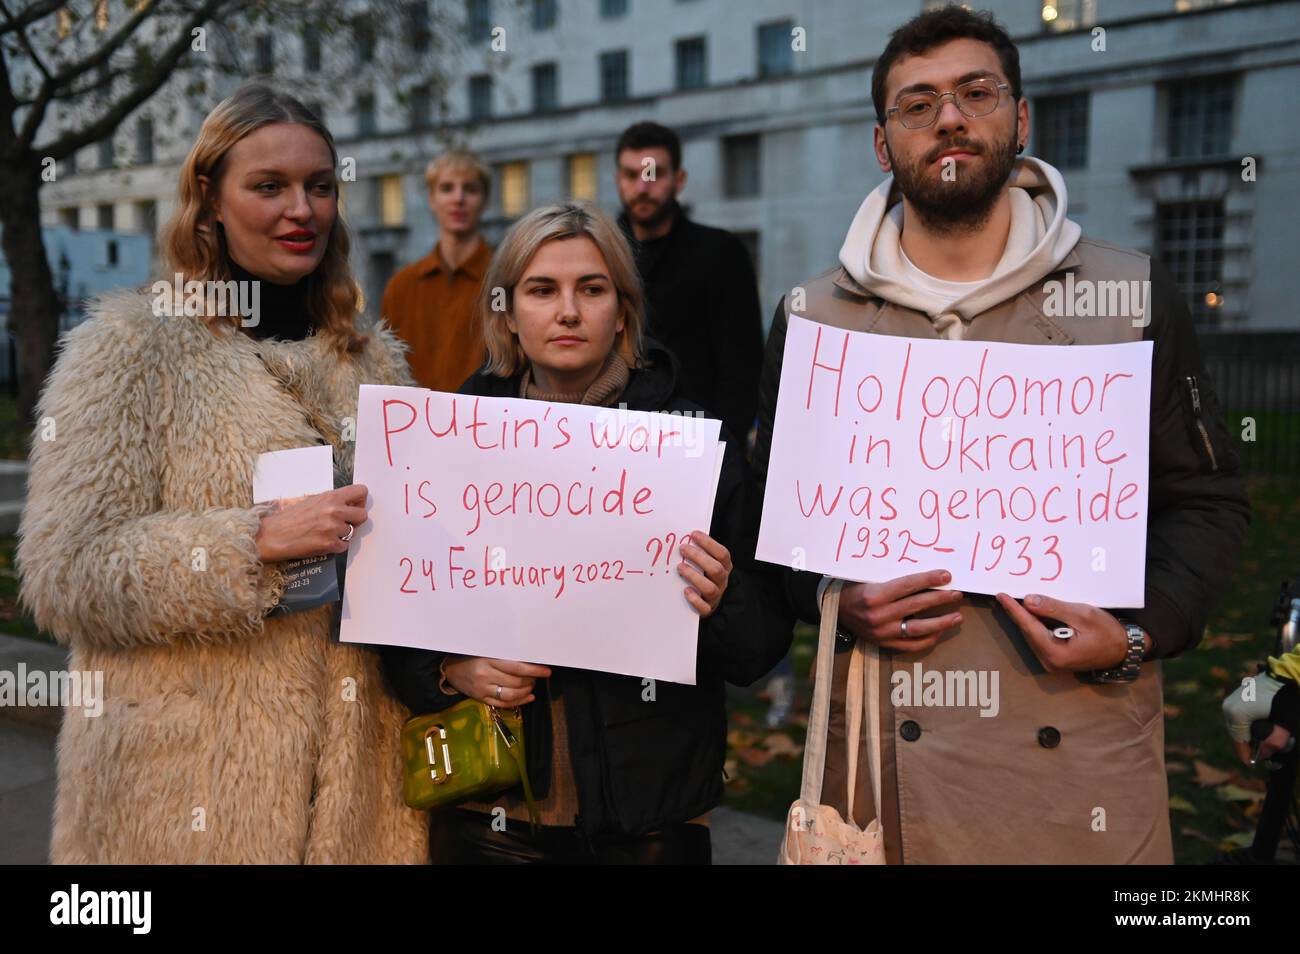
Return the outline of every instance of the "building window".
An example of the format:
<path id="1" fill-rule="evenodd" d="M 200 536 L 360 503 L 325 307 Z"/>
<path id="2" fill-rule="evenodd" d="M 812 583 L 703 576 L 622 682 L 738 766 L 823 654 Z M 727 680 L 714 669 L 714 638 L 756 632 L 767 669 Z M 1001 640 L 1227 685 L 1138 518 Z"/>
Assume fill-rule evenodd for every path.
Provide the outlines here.
<path id="1" fill-rule="evenodd" d="M 374 60 L 375 44 L 375 34 L 373 25 L 368 16 L 362 16 L 355 19 L 352 25 L 357 65 L 365 65 L 370 63 Z"/>
<path id="2" fill-rule="evenodd" d="M 1166 86 L 1167 108 L 1167 152 L 1170 159 L 1216 157 L 1228 154 L 1230 143 L 1235 79 L 1231 76 L 1216 76 L 1179 81 Z"/>
<path id="3" fill-rule="evenodd" d="M 522 215 L 529 207 L 529 172 L 528 163 L 523 161 L 504 163 L 500 168 L 502 213 L 507 217 L 513 218 Z"/>
<path id="4" fill-rule="evenodd" d="M 79 207 L 67 207 L 59 210 L 59 218 L 62 225 L 73 231 L 79 230 L 80 222 Z"/>
<path id="5" fill-rule="evenodd" d="M 1086 91 L 1072 94 L 1038 98 L 1035 102 L 1034 126 L 1035 130 L 1034 154 L 1048 163 L 1061 169 L 1077 169 L 1086 167 L 1088 150 L 1089 95 Z"/>
<path id="6" fill-rule="evenodd" d="M 1160 204 L 1157 209 L 1157 256 L 1169 269 L 1183 293 L 1188 296 L 1191 313 L 1198 324 L 1211 327 L 1217 325 L 1223 312 L 1222 280 L 1224 217 L 1223 201 L 1218 200 Z"/>
<path id="7" fill-rule="evenodd" d="M 488 40 L 491 34 L 491 7 L 490 0 L 467 0 L 467 33 L 470 40 L 476 42 L 480 42 Z"/>
<path id="8" fill-rule="evenodd" d="M 380 176 L 376 181 L 376 205 L 380 222 L 384 227 L 400 227 L 405 223 L 403 181 L 400 175 Z"/>
<path id="9" fill-rule="evenodd" d="M 762 78 L 791 74 L 794 70 L 792 38 L 793 23 L 790 19 L 758 26 L 758 76 Z"/>
<path id="10" fill-rule="evenodd" d="M 111 138 L 102 139 L 97 145 L 98 157 L 98 167 L 101 169 L 109 169 L 113 167 L 114 163 L 114 156 L 113 143 Z"/>
<path id="11" fill-rule="evenodd" d="M 428 50 L 431 39 L 431 31 L 429 22 L 428 9 L 425 0 L 417 0 L 406 5 L 405 12 L 407 35 L 411 50 L 417 53 L 422 53 Z"/>
<path id="12" fill-rule="evenodd" d="M 305 72 L 318 72 L 321 67 L 321 36 L 319 28 L 312 23 L 304 27 L 302 40 L 303 48 L 303 67 Z"/>
<path id="13" fill-rule="evenodd" d="M 601 99 L 605 102 L 615 102 L 628 98 L 628 52 L 624 50 L 601 52 L 599 60 Z"/>
<path id="14" fill-rule="evenodd" d="M 729 198 L 740 198 L 757 196 L 760 192 L 760 139 L 758 135 L 726 136 L 722 141 L 724 176 L 724 195 Z"/>
<path id="15" fill-rule="evenodd" d="M 484 74 L 469 77 L 469 115 L 472 120 L 479 120 L 489 118 L 492 114 L 492 76 Z"/>
<path id="16" fill-rule="evenodd" d="M 676 57 L 676 89 L 687 90 L 702 88 L 707 84 L 707 63 L 706 40 L 703 36 L 677 40 L 675 47 Z"/>
<path id="17" fill-rule="evenodd" d="M 356 98 L 357 134 L 362 136 L 375 134 L 377 128 L 375 98 L 372 93 L 359 93 Z"/>
<path id="18" fill-rule="evenodd" d="M 532 26 L 534 30 L 541 31 L 554 28 L 557 16 L 557 7 L 556 0 L 532 0 Z"/>
<path id="19" fill-rule="evenodd" d="M 601 0 L 600 5 L 600 16 L 607 19 L 618 18 L 626 15 L 628 8 L 628 0 Z"/>
<path id="20" fill-rule="evenodd" d="M 136 163 L 143 165 L 152 164 L 154 160 L 153 144 L 154 140 L 154 130 L 151 118 L 145 117 L 139 120 L 136 127 Z"/>
<path id="21" fill-rule="evenodd" d="M 409 117 L 411 129 L 426 129 L 432 124 L 432 95 L 430 85 L 426 83 L 415 86 L 408 92 Z"/>
<path id="22" fill-rule="evenodd" d="M 148 236 L 152 239 L 155 235 L 157 228 L 157 204 L 155 200 L 142 200 L 135 203 L 136 230 Z"/>
<path id="23" fill-rule="evenodd" d="M 274 69 L 274 52 L 273 37 L 269 34 L 263 34 L 256 37 L 255 42 L 255 72 L 260 75 L 270 75 Z"/>
<path id="24" fill-rule="evenodd" d="M 96 206 L 96 225 L 99 230 L 112 231 L 114 227 L 114 205 L 110 204 L 101 204 Z"/>
<path id="25" fill-rule="evenodd" d="M 78 168 L 77 163 L 77 150 L 73 148 L 64 159 L 64 175 L 70 175 L 75 174 Z"/>
<path id="26" fill-rule="evenodd" d="M 532 68 L 532 106 L 534 112 L 545 112 L 552 111 L 558 108 L 558 92 L 557 69 L 556 64 L 552 63 L 538 64 Z"/>
<path id="27" fill-rule="evenodd" d="M 1044 31 L 1061 32 L 1094 25 L 1096 21 L 1096 0 L 1041 0 L 1041 20 Z"/>
<path id="28" fill-rule="evenodd" d="M 568 160 L 568 168 L 569 194 L 572 199 L 596 201 L 598 192 L 597 179 L 597 156 L 592 153 L 572 154 Z"/>

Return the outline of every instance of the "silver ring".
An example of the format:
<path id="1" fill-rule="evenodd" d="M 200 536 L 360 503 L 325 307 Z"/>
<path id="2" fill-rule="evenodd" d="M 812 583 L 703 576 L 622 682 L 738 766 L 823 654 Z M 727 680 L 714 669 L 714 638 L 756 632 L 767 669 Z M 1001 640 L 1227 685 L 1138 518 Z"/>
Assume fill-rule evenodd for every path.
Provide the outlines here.
<path id="1" fill-rule="evenodd" d="M 902 638 L 907 638 L 909 637 L 907 625 L 908 620 L 905 619 L 900 621 L 900 630 Z"/>
<path id="2" fill-rule="evenodd" d="M 339 537 L 344 542 L 348 542 L 352 539 L 355 529 L 355 525 L 349 524 L 349 528 L 348 532 L 345 536 Z"/>
<path id="3" fill-rule="evenodd" d="M 495 697 L 499 702 L 502 697 L 502 691 L 503 687 L 501 685 L 497 685 L 495 691 Z"/>

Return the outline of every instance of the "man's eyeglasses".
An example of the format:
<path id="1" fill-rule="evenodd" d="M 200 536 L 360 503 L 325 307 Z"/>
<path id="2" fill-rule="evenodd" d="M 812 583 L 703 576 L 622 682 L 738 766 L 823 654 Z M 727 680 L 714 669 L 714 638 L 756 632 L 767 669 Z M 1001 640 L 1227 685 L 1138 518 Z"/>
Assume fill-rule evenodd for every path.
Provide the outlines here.
<path id="1" fill-rule="evenodd" d="M 968 117 L 977 118 L 991 113 L 999 106 L 1001 90 L 1009 90 L 1009 84 L 997 82 L 987 78 L 979 78 L 963 84 L 948 92 L 922 91 L 909 93 L 899 97 L 894 105 L 886 110 L 887 117 L 896 114 L 904 127 L 912 129 L 924 128 L 933 124 L 938 117 L 944 99 L 951 98 L 959 110 Z"/>

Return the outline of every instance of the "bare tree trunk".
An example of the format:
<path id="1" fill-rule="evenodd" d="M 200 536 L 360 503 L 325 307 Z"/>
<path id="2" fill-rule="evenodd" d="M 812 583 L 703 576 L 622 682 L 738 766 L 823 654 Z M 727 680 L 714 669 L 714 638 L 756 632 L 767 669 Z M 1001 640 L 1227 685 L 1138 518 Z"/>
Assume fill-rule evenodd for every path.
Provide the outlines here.
<path id="1" fill-rule="evenodd" d="M 16 340 L 18 369 L 18 407 L 20 419 L 27 424 L 32 423 L 37 399 L 53 360 L 61 306 L 43 244 L 39 199 L 41 184 L 39 157 L 27 152 L 6 165 L 5 175 L 0 177 L 0 224 L 3 228 L 2 245 L 11 275 L 11 301 L 9 327 Z"/>

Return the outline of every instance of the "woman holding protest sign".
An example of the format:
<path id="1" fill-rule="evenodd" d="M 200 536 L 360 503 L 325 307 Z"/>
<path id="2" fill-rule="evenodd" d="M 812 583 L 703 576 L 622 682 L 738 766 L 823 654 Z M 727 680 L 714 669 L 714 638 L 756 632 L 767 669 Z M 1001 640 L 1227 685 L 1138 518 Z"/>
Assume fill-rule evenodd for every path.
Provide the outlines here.
<path id="1" fill-rule="evenodd" d="M 62 723 L 51 857 L 55 863 L 178 863 L 422 862 L 427 849 L 424 816 L 402 805 L 397 736 L 405 714 L 383 690 L 378 660 L 363 649 L 330 640 L 336 605 L 283 614 L 284 561 L 344 551 L 356 525 L 366 520 L 366 487 L 347 486 L 282 507 L 252 504 L 257 457 L 271 450 L 333 444 L 334 484 L 348 484 L 352 466 L 351 426 L 360 383 L 410 384 L 402 348 L 386 329 L 358 322 L 359 290 L 349 270 L 349 232 L 338 214 L 337 155 L 328 129 L 299 101 L 254 84 L 225 99 L 208 115 L 181 171 L 177 210 L 160 243 L 170 278 L 148 291 L 117 292 L 92 305 L 92 318 L 68 334 L 37 414 L 51 432 L 35 440 L 18 553 L 23 598 L 40 626 L 71 646 L 73 668 L 105 671 L 108 697 L 100 718 L 69 717 Z"/>
<path id="2" fill-rule="evenodd" d="M 711 847 L 706 813 L 722 800 L 726 728 L 723 680 L 746 685 L 766 674 L 787 651 L 791 633 L 762 625 L 763 614 L 753 611 L 752 543 L 741 539 L 745 490 L 742 451 L 737 441 L 725 433 L 726 449 L 711 529 L 696 529 L 679 549 L 682 596 L 701 617 L 695 687 L 599 672 L 402 648 L 385 648 L 385 668 L 400 699 L 414 711 L 431 713 L 472 697 L 494 707 L 523 707 L 525 754 L 542 826 L 530 834 L 526 801 L 514 790 L 489 803 L 465 803 L 435 814 L 429 835 L 433 863 L 710 863 Z M 571 204 L 538 209 L 521 219 L 501 243 L 486 278 L 479 308 L 489 360 L 462 388 L 463 393 L 678 413 L 699 410 L 677 396 L 677 365 L 670 352 L 642 338 L 643 300 L 631 250 L 614 223 L 594 206 Z M 497 290 L 504 290 L 505 308 L 492 308 Z"/>

